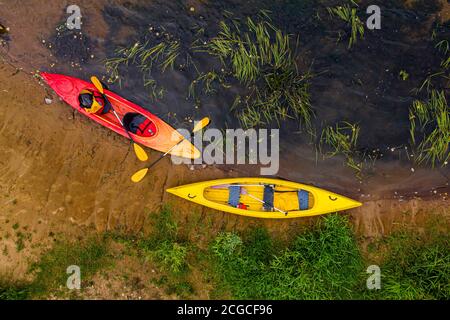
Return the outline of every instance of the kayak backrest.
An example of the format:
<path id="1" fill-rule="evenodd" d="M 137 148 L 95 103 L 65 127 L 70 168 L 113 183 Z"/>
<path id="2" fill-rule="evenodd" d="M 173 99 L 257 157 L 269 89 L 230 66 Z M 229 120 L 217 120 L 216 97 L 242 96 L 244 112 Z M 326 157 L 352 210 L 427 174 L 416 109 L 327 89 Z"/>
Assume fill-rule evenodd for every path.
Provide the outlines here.
<path id="1" fill-rule="evenodd" d="M 229 195 L 228 204 L 233 207 L 237 207 L 239 205 L 241 192 L 241 187 L 239 186 L 234 186 L 232 185 L 228 187 L 229 191 Z"/>
<path id="2" fill-rule="evenodd" d="M 265 211 L 273 211 L 274 207 L 274 190 L 273 186 L 269 185 L 265 185 L 264 187 L 263 200 L 264 202 L 263 207 Z"/>

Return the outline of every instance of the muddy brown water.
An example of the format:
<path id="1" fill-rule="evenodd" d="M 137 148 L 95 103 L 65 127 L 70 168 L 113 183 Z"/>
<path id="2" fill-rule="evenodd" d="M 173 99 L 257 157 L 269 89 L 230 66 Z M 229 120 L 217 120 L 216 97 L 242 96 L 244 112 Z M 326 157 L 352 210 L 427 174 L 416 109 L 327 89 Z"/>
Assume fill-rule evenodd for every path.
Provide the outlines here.
<path id="1" fill-rule="evenodd" d="M 76 1 L 82 9 L 83 23 L 81 32 L 59 32 L 57 28 L 66 20 L 68 1 L 55 1 L 50 5 L 43 1 L 30 0 L 25 3 L 9 0 L 0 2 L 0 22 L 12 29 L 1 52 L 7 64 L 2 63 L 0 83 L 2 190 L 5 209 L 1 219 L 10 221 L 21 219 L 41 230 L 41 238 L 56 224 L 95 225 L 100 230 L 109 230 L 121 225 L 130 230 L 140 230 L 146 218 L 146 212 L 158 209 L 163 201 L 176 202 L 175 206 L 184 213 L 178 217 L 180 221 L 212 219 L 209 223 L 214 230 L 241 229 L 261 222 L 278 234 L 304 223 L 298 221 L 258 221 L 217 212 L 175 199 L 163 192 L 164 188 L 191 182 L 229 176 L 259 175 L 259 168 L 255 166 L 196 166 L 194 171 L 185 166 L 172 166 L 167 159 L 143 184 L 133 185 L 128 178 L 140 165 L 129 152 L 128 144 L 124 139 L 78 115 L 74 118 L 70 107 L 60 102 L 49 89 L 33 80 L 29 73 L 39 70 L 67 74 L 87 79 L 92 74 L 105 75 L 102 59 L 113 56 L 115 48 L 143 40 L 151 26 L 156 30 L 165 30 L 181 40 L 184 47 L 191 43 L 199 26 L 205 29 L 204 39 L 216 35 L 218 22 L 223 19 L 225 10 L 232 12 L 239 18 L 254 16 L 261 9 L 270 9 L 274 24 L 290 34 L 299 35 L 299 64 L 318 75 L 311 80 L 312 103 L 316 113 L 316 127 L 346 119 L 361 124 L 360 146 L 365 150 L 379 150 L 384 156 L 376 162 L 373 174 L 359 182 L 340 157 L 326 160 L 317 159 L 315 150 L 304 133 L 298 130 L 298 124 L 287 121 L 281 129 L 279 177 L 314 185 L 359 199 L 364 206 L 351 212 L 356 228 L 363 234 L 370 236 L 389 232 L 396 223 L 422 221 L 416 217 L 433 211 L 448 217 L 449 168 L 413 168 L 406 155 L 408 143 L 408 108 L 416 97 L 411 90 L 419 85 L 427 75 L 439 67 L 440 57 L 430 36 L 440 20 L 439 37 L 449 38 L 448 3 L 435 1 L 385 1 L 380 5 L 382 10 L 382 30 L 369 31 L 349 52 L 346 37 L 337 44 L 337 33 L 343 26 L 323 12 L 325 6 L 336 5 L 339 1 L 233 1 Z M 231 91 L 222 90 L 213 95 L 201 95 L 202 106 L 195 110 L 193 101 L 187 98 L 187 88 L 196 74 L 191 66 L 185 69 L 152 74 L 166 90 L 165 98 L 152 102 L 134 68 L 122 70 L 123 86 L 112 85 L 111 89 L 148 109 L 176 127 L 190 128 L 191 123 L 185 119 L 210 116 L 214 127 L 238 127 L 237 119 L 228 111 L 234 97 Z M 195 62 L 204 70 L 217 66 L 217 60 L 198 54 Z M 408 81 L 401 81 L 398 76 L 401 69 L 409 73 Z M 53 97 L 54 103 L 48 106 L 43 103 L 45 96 Z M 12 240 L 8 240 L 8 246 L 14 247 Z M 195 218 L 189 218 L 192 212 L 196 212 Z M 359 4 L 364 9 L 368 2 Z M 14 68 L 23 68 L 18 74 Z"/>

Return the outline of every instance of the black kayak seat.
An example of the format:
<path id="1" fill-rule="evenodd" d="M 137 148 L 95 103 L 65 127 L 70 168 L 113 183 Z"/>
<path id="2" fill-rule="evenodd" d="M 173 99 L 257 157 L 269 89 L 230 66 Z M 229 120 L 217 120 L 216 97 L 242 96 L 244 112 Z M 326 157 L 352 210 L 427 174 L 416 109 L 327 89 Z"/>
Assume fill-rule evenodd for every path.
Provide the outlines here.
<path id="1" fill-rule="evenodd" d="M 137 133 L 140 124 L 147 119 L 146 117 L 138 113 L 129 112 L 124 115 L 123 120 L 123 124 L 126 130 L 131 132 L 133 133 Z"/>

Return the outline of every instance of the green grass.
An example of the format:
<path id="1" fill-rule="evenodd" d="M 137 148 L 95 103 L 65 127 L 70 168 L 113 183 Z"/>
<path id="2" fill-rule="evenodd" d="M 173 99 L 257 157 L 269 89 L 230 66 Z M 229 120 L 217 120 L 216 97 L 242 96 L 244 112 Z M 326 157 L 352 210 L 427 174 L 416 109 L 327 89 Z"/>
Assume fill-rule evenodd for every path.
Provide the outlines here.
<path id="1" fill-rule="evenodd" d="M 450 299 L 450 268 L 449 237 L 447 233 L 429 232 L 429 236 L 423 236 L 406 231 L 399 232 L 371 243 L 371 254 L 363 253 L 359 244 L 346 217 L 341 215 L 329 215 L 320 219 L 316 226 L 299 234 L 288 245 L 278 243 L 270 237 L 265 229 L 255 229 L 240 236 L 234 233 L 222 233 L 217 236 L 210 246 L 209 254 L 217 282 L 216 289 L 219 293 L 219 297 L 227 297 L 227 291 L 233 299 L 422 299 Z M 367 290 L 366 285 L 367 274 L 366 267 L 373 264 L 379 265 L 381 270 L 381 290 Z M 374 254 L 382 257 L 374 259 Z"/>
<path id="2" fill-rule="evenodd" d="M 240 299 L 328 299 L 351 298 L 354 287 L 360 282 L 363 263 L 356 241 L 345 217 L 337 215 L 328 215 L 314 229 L 298 235 L 288 247 L 282 249 L 269 236 L 264 229 L 254 229 L 247 238 L 243 240 L 237 235 L 227 233 L 219 235 L 211 246 L 211 251 L 215 258 L 216 271 L 225 285 L 231 292 L 233 298 Z"/>
<path id="3" fill-rule="evenodd" d="M 369 299 L 450 299 L 450 256 L 448 248 L 450 244 L 448 232 L 427 232 L 419 234 L 404 230 L 395 233 L 377 243 L 378 251 L 383 252 L 381 269 L 382 275 L 382 290 L 375 292 L 366 292 L 365 297 Z"/>
<path id="4" fill-rule="evenodd" d="M 294 119 L 303 124 L 309 130 L 313 116 L 309 92 L 309 79 L 313 76 L 308 72 L 301 73 L 297 64 L 295 50 L 291 48 L 292 37 L 271 24 L 270 17 L 263 11 L 256 20 L 248 18 L 243 23 L 235 19 L 219 22 L 220 31 L 217 36 L 209 40 L 206 44 L 196 47 L 197 51 L 207 53 L 218 58 L 226 75 L 234 79 L 248 90 L 244 98 L 236 99 L 232 109 L 245 128 L 249 128 L 266 125 L 275 121 L 279 125 L 281 120 Z M 221 77 L 212 77 L 217 72 L 211 71 L 207 73 L 200 73 L 200 77 L 207 77 L 206 91 L 210 91 L 212 81 L 221 79 Z"/>
<path id="5" fill-rule="evenodd" d="M 72 265 L 76 265 L 80 267 L 81 275 L 81 290 L 85 286 L 88 281 L 97 271 L 110 265 L 111 261 L 108 252 L 108 244 L 104 237 L 91 237 L 82 241 L 73 242 L 63 241 L 58 242 L 49 250 L 43 253 L 37 262 L 32 263 L 29 270 L 33 277 L 32 282 L 12 282 L 3 275 L 0 279 L 0 300 L 12 300 L 35 299 L 48 298 L 49 295 L 60 296 L 72 293 L 66 287 L 67 279 L 70 275 L 66 273 L 68 267 Z"/>
<path id="6" fill-rule="evenodd" d="M 43 297 L 51 293 L 62 293 L 61 288 L 66 288 L 66 282 L 69 275 L 65 272 L 70 265 L 76 265 L 80 267 L 81 277 L 81 285 L 82 289 L 92 275 L 94 275 L 97 271 L 111 264 L 108 254 L 108 243 L 101 237 L 92 237 L 86 240 L 77 242 L 70 242 L 64 241 L 58 242 L 35 263 L 31 266 L 30 271 L 34 275 L 34 279 L 30 286 L 31 295 L 35 298 Z"/>
<path id="7" fill-rule="evenodd" d="M 331 16 L 338 16 L 341 20 L 345 21 L 350 28 L 350 33 L 348 45 L 349 50 L 357 42 L 358 36 L 362 39 L 364 38 L 364 30 L 365 32 L 364 24 L 358 16 L 356 7 L 345 4 L 346 5 L 327 8 L 328 11 Z M 357 4 L 352 1 L 352 4 L 357 6 Z"/>
<path id="8" fill-rule="evenodd" d="M 432 90 L 429 99 L 426 101 L 415 100 L 409 111 L 411 144 L 415 152 L 415 159 L 416 163 L 420 164 L 424 163 L 429 164 L 433 167 L 437 164 L 446 165 L 450 157 L 449 147 L 450 139 L 450 112 L 444 91 Z"/>
<path id="9" fill-rule="evenodd" d="M 187 226 L 182 230 L 174 220 L 174 212 L 166 205 L 159 213 L 151 215 L 148 226 L 152 228 L 141 235 L 112 233 L 101 237 L 92 237 L 76 242 L 58 242 L 33 265 L 34 280 L 30 283 L 10 283 L 5 276 L 0 277 L 0 299 L 15 299 L 46 298 L 51 295 L 62 296 L 67 279 L 66 268 L 73 264 L 81 266 L 82 288 L 95 273 L 111 265 L 111 240 L 125 245 L 124 255 L 131 255 L 142 259 L 143 272 L 148 272 L 152 266 L 144 262 L 150 260 L 156 264 L 160 270 L 157 277 L 150 280 L 156 285 L 165 288 L 167 294 L 175 294 L 181 298 L 193 298 L 196 294 L 194 287 L 207 286 L 209 296 L 218 299 L 230 298 L 235 299 L 445 299 L 450 299 L 450 259 L 448 230 L 442 227 L 442 221 L 436 221 L 433 226 L 425 225 L 425 232 L 408 232 L 404 229 L 389 236 L 373 240 L 364 251 L 354 232 L 347 216 L 335 214 L 318 217 L 310 227 L 290 236 L 282 242 L 271 236 L 266 228 L 252 227 L 239 234 L 232 232 L 215 233 L 209 230 L 204 241 L 209 242 L 209 247 L 186 240 L 192 238 L 189 233 L 198 233 L 200 229 Z M 366 285 L 366 268 L 373 264 L 381 266 L 381 290 L 367 290 Z"/>
<path id="10" fill-rule="evenodd" d="M 29 298 L 30 290 L 29 284 L 25 283 L 11 282 L 11 280 L 7 279 L 6 280 L 6 275 L 4 278 L 0 279 L 0 300 L 24 300 Z"/>
<path id="11" fill-rule="evenodd" d="M 127 245 L 126 255 L 134 255 L 143 260 L 143 262 L 150 261 L 156 263 L 163 275 L 156 283 L 156 284 L 165 286 L 168 294 L 176 293 L 180 297 L 184 298 L 193 293 L 192 286 L 187 278 L 189 273 L 188 258 L 191 249 L 191 244 L 181 237 L 178 224 L 174 221 L 171 206 L 164 206 L 159 213 L 151 213 L 149 216 L 150 220 L 149 223 L 152 227 L 150 233 L 143 233 L 138 236 L 114 233 L 108 236 L 115 241 Z"/>

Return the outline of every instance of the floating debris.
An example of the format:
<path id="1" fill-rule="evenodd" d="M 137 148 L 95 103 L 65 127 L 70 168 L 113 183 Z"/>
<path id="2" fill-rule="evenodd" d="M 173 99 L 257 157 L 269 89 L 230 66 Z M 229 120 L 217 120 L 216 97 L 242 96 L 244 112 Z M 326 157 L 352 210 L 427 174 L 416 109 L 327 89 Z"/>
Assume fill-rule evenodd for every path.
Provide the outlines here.
<path id="1" fill-rule="evenodd" d="M 54 101 L 50 98 L 46 97 L 44 100 L 47 105 L 49 105 Z"/>

